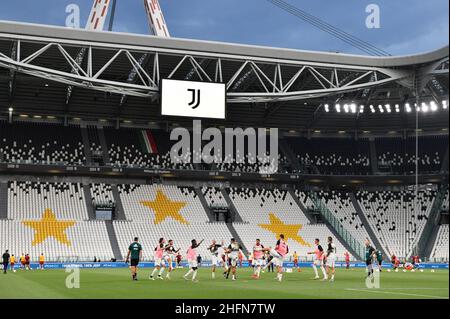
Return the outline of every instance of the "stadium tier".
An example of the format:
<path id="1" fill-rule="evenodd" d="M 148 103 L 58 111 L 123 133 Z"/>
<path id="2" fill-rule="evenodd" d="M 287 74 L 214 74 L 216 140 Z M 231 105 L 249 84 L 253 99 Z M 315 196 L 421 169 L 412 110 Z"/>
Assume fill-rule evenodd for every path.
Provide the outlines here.
<path id="1" fill-rule="evenodd" d="M 419 191 L 417 199 L 415 197 L 415 191 L 408 190 L 400 191 L 394 191 L 381 190 L 377 191 L 359 191 L 356 195 L 363 211 L 367 218 L 371 227 L 377 236 L 387 252 L 391 255 L 402 256 L 410 256 L 421 234 L 430 214 L 436 192 L 434 191 Z"/>
<path id="2" fill-rule="evenodd" d="M 84 148 L 79 128 L 71 127 L 65 127 L 61 125 L 46 124 L 40 123 L 16 123 L 10 124 L 0 121 L 0 161 L 12 163 L 29 163 L 46 164 L 81 165 L 85 163 L 85 159 Z"/>
<path id="3" fill-rule="evenodd" d="M 286 139 L 293 149 L 300 164 L 304 166 L 313 165 L 320 173 L 327 174 L 353 174 L 360 175 L 369 174 L 371 170 L 369 144 L 367 140 L 363 140 L 355 141 L 350 139 L 340 138 L 317 138 L 313 139 L 301 138 L 293 138 L 291 137 Z"/>
<path id="4" fill-rule="evenodd" d="M 87 158 L 91 158 L 91 162 L 98 162 L 99 157 L 101 165 L 124 167 L 157 169 L 208 170 L 249 173 L 261 173 L 261 168 L 274 166 L 256 161 L 256 154 L 237 154 L 235 149 L 232 154 L 223 154 L 222 162 L 213 164 L 172 163 L 169 152 L 175 141 L 170 141 L 169 133 L 162 130 L 102 127 L 87 125 L 86 138 L 82 138 L 82 127 L 28 122 L 17 122 L 10 124 L 0 120 L 0 162 L 11 163 L 29 163 L 71 165 L 87 165 Z M 366 139 L 355 140 L 350 138 L 320 138 L 284 137 L 288 148 L 294 154 L 292 159 L 280 149 L 278 156 L 278 173 L 289 173 L 297 170 L 296 164 L 300 165 L 300 172 L 329 175 L 368 175 L 379 172 L 391 174 L 415 174 L 415 138 L 410 137 L 406 139 L 389 137 L 377 138 L 373 141 Z M 419 173 L 437 173 L 447 169 L 443 166 L 448 148 L 448 135 L 437 135 L 433 136 L 420 136 L 419 141 Z M 182 155 L 182 159 L 190 159 L 191 153 Z M 236 158 L 243 158 L 242 164 L 237 162 Z M 376 159 L 376 163 L 371 162 L 371 158 Z M 373 143 L 373 149 L 369 146 Z"/>

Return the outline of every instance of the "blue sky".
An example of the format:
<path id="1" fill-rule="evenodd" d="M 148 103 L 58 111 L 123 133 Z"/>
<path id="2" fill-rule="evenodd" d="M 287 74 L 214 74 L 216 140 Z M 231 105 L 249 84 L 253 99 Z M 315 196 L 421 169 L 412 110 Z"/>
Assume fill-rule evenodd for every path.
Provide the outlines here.
<path id="1" fill-rule="evenodd" d="M 309 50 L 334 51 L 360 54 L 364 53 L 292 16 L 264 0 L 159 0 L 163 8 L 169 29 L 173 37 L 200 39 Z M 287 0 L 287 1 L 320 18 L 394 55 L 412 54 L 436 49 L 448 44 L 449 30 L 449 0 Z M 84 25 L 90 10 L 93 0 L 22 0 L 18 1 L 2 1 L 0 13 L 0 20 L 7 20 L 58 25 L 64 26 L 66 16 L 65 9 L 68 4 L 74 3 L 80 5 L 82 25 Z M 113 31 L 147 34 L 148 28 L 142 0 L 117 0 L 116 18 Z M 381 12 L 381 29 L 368 29 L 364 23 L 368 14 L 365 11 L 366 6 L 372 3 L 379 5 Z"/>

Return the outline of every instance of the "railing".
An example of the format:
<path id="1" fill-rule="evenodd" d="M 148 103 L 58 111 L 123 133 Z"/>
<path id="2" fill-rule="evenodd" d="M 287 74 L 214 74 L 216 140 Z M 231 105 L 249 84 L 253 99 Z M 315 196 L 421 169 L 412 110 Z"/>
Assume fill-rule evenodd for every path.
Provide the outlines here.
<path id="1" fill-rule="evenodd" d="M 365 253 L 365 249 L 364 245 L 354 238 L 349 231 L 347 231 L 336 217 L 332 213 L 328 208 L 317 195 L 315 192 L 310 192 L 309 195 L 315 206 L 321 213 L 322 215 L 327 221 L 336 231 L 348 245 L 352 248 L 359 258 L 363 260 Z"/>

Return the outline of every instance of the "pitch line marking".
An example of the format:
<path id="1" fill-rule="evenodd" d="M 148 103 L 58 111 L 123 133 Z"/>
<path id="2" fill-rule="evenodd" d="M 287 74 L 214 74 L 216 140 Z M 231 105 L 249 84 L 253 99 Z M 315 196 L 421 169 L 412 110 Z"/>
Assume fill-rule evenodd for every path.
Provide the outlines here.
<path id="1" fill-rule="evenodd" d="M 422 297 L 440 299 L 449 299 L 449 297 L 439 296 L 427 295 L 419 294 L 405 293 L 397 292 L 381 291 L 374 289 L 355 289 L 349 288 L 345 290 L 356 291 L 365 292 L 378 293 L 385 294 L 402 295 L 409 296 Z"/>

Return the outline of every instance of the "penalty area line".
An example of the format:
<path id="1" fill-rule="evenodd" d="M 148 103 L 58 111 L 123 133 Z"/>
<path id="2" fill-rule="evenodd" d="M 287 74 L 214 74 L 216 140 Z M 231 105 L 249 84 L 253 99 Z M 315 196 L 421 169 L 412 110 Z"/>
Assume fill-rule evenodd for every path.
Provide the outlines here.
<path id="1" fill-rule="evenodd" d="M 385 294 L 400 295 L 416 297 L 421 297 L 439 299 L 449 299 L 449 297 L 439 296 L 430 295 L 418 294 L 407 293 L 390 291 L 381 291 L 377 289 L 358 289 L 348 288 L 344 290 L 351 291 L 368 292 L 372 293 Z"/>

